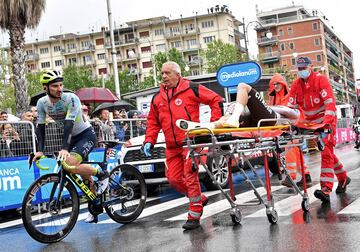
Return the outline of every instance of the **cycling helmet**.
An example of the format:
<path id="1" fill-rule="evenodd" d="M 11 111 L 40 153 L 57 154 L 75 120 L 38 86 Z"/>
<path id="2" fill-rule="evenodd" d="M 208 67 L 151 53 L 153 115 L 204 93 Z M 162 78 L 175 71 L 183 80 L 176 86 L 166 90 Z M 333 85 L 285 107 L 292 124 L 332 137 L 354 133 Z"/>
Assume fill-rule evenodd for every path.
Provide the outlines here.
<path id="1" fill-rule="evenodd" d="M 48 85 L 52 83 L 63 81 L 63 78 L 60 72 L 61 71 L 54 70 L 50 70 L 42 74 L 40 78 L 40 82 L 44 85 Z"/>

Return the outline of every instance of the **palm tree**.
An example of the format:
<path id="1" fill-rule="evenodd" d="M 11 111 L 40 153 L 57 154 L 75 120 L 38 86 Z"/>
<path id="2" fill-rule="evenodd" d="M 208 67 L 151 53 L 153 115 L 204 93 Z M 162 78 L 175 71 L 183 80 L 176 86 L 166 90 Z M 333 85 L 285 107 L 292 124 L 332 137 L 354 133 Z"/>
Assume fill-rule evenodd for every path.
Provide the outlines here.
<path id="1" fill-rule="evenodd" d="M 10 42 L 10 53 L 12 64 L 12 82 L 15 88 L 16 108 L 16 113 L 22 113 L 27 109 L 28 105 L 27 87 L 25 57 L 26 59 L 25 48 L 25 38 L 24 36 L 26 28 L 34 28 L 39 24 L 42 12 L 45 10 L 45 4 L 46 0 L 0 0 L 0 29 L 8 30 Z"/>

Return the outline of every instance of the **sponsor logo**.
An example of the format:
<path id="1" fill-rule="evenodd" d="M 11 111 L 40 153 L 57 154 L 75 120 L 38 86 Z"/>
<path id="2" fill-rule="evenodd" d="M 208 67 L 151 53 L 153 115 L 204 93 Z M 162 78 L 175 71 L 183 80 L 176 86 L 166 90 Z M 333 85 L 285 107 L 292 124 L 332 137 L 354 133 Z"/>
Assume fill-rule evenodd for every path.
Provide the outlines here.
<path id="1" fill-rule="evenodd" d="M 321 92 L 321 95 L 324 99 L 327 95 L 327 92 L 324 88 Z"/>
<path id="2" fill-rule="evenodd" d="M 256 92 L 255 95 L 256 98 L 261 101 L 261 102 L 267 110 L 269 113 L 273 113 L 273 110 L 269 107 L 261 96 L 260 93 Z"/>
<path id="3" fill-rule="evenodd" d="M 225 82 L 231 79 L 241 77 L 247 76 L 258 75 L 258 69 L 256 68 L 252 68 L 245 71 L 234 71 L 230 73 L 226 72 L 222 72 L 220 76 L 221 81 Z"/>
<path id="4" fill-rule="evenodd" d="M 0 191 L 7 191 L 12 190 L 21 189 L 21 179 L 19 175 L 19 171 L 18 168 L 9 168 L 11 169 L 6 169 L 0 170 Z"/>

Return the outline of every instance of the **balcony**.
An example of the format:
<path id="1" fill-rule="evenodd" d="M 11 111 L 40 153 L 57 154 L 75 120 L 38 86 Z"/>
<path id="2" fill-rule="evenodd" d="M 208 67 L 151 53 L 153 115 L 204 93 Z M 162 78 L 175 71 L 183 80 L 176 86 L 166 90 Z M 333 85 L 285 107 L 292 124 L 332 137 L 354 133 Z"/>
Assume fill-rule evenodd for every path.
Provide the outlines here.
<path id="1" fill-rule="evenodd" d="M 347 80 L 347 86 L 352 88 L 353 90 L 355 87 L 355 83 L 349 80 Z"/>
<path id="2" fill-rule="evenodd" d="M 181 33 L 182 36 L 192 36 L 200 33 L 200 29 L 198 28 L 196 29 L 192 29 L 190 30 L 184 29 Z"/>
<path id="3" fill-rule="evenodd" d="M 353 62 L 353 58 L 352 60 L 351 56 L 344 52 L 345 53 L 343 53 L 345 58 L 350 62 Z"/>
<path id="4" fill-rule="evenodd" d="M 186 52 L 197 51 L 200 49 L 200 44 L 193 44 L 195 45 L 191 45 L 185 46 L 183 47 L 182 52 Z"/>
<path id="5" fill-rule="evenodd" d="M 303 15 L 299 15 L 286 17 L 277 19 L 275 18 L 270 19 L 266 20 L 258 20 L 264 28 L 265 27 L 269 27 L 274 26 L 278 24 L 290 22 L 299 20 L 303 20 L 310 19 L 314 18 L 314 16 L 310 16 L 310 15 L 305 14 Z M 260 29 L 259 27 L 258 29 Z"/>
<path id="6" fill-rule="evenodd" d="M 336 42 L 326 33 L 325 34 L 325 39 L 330 45 L 334 47 L 334 49 L 338 49 L 338 46 Z"/>
<path id="7" fill-rule="evenodd" d="M 200 66 L 203 62 L 201 58 L 194 57 L 194 58 L 190 60 L 185 62 L 188 66 L 198 66 L 200 63 Z"/>
<path id="8" fill-rule="evenodd" d="M 272 52 L 264 53 L 260 54 L 260 58 L 263 63 L 270 63 L 279 61 L 280 57 L 280 52 L 276 51 L 278 52 Z"/>
<path id="9" fill-rule="evenodd" d="M 181 33 L 180 31 L 174 32 L 172 32 L 168 30 L 168 32 L 167 30 L 164 34 L 165 37 L 169 39 L 170 38 L 175 38 L 180 37 Z"/>
<path id="10" fill-rule="evenodd" d="M 258 38 L 257 40 L 257 44 L 260 46 L 270 45 L 278 43 L 278 37 L 274 37 L 274 35 L 272 38 L 262 37 L 263 38 Z"/>
<path id="11" fill-rule="evenodd" d="M 39 60 L 39 54 L 35 53 L 31 53 L 33 54 L 27 54 L 25 60 L 28 61 L 35 61 Z"/>
<path id="12" fill-rule="evenodd" d="M 332 87 L 339 91 L 344 91 L 344 85 L 340 83 L 337 82 L 337 81 L 330 79 L 330 84 L 331 82 Z"/>
<path id="13" fill-rule="evenodd" d="M 245 35 L 238 30 L 234 29 L 234 34 L 241 37 L 239 38 L 241 39 L 245 39 Z"/>
<path id="14" fill-rule="evenodd" d="M 79 51 L 80 52 L 91 51 L 95 51 L 95 46 L 91 44 L 90 45 L 81 47 Z"/>
<path id="15" fill-rule="evenodd" d="M 327 50 L 327 55 L 334 60 L 336 61 L 334 62 L 339 62 L 340 60 L 340 58 L 329 50 L 328 48 Z"/>
<path id="16" fill-rule="evenodd" d="M 69 49 L 65 50 L 67 49 L 62 49 L 61 51 L 62 55 L 64 55 L 77 54 L 78 52 L 76 48 L 72 48 L 74 49 Z"/>

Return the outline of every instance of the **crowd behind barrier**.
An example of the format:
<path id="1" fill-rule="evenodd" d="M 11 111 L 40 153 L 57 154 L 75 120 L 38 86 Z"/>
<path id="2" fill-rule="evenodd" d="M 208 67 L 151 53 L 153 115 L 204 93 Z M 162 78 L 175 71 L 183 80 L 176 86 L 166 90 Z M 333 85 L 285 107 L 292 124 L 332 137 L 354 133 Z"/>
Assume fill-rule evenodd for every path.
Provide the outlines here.
<path id="1" fill-rule="evenodd" d="M 54 159 L 49 159 L 41 160 L 43 166 L 52 168 L 48 170 L 40 170 L 36 168 L 29 169 L 28 162 L 28 154 L 36 150 L 35 126 L 30 122 L 22 121 L 16 122 L 0 121 L 0 211 L 20 207 L 23 196 L 32 182 L 40 176 L 50 172 L 54 172 L 53 168 L 55 167 L 56 163 Z M 146 130 L 146 118 L 133 118 L 131 119 L 115 119 L 110 122 L 110 130 L 105 132 L 96 120 L 90 120 L 95 130 L 98 140 L 105 139 L 111 140 L 118 139 L 121 141 L 125 141 L 133 137 L 144 135 Z M 60 125 L 53 122 L 48 122 L 46 129 L 46 145 L 45 150 L 46 154 L 50 154 L 61 149 L 63 129 Z M 353 119 L 340 119 L 338 123 L 337 134 L 337 143 L 348 142 L 355 139 L 355 135 L 352 129 Z M 104 146 L 98 144 L 97 148 L 90 153 L 89 160 L 94 161 L 102 161 Z M 116 154 L 113 160 L 109 160 L 108 171 L 117 165 L 118 162 Z"/>

